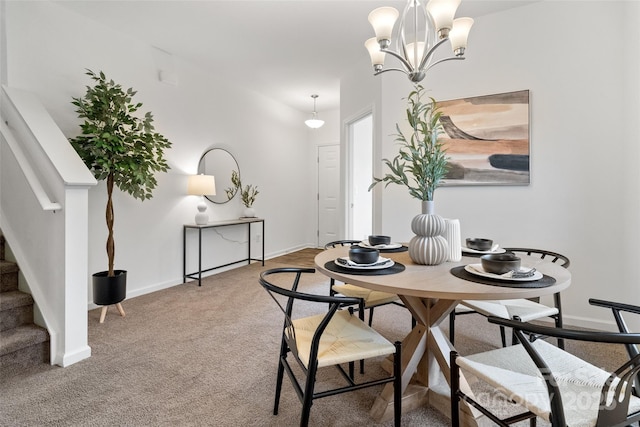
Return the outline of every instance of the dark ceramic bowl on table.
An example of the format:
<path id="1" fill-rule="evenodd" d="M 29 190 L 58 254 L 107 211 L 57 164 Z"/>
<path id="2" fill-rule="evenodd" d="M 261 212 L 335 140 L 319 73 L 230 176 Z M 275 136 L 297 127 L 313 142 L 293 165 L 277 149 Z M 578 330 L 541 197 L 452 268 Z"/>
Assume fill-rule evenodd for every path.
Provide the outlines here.
<path id="1" fill-rule="evenodd" d="M 378 235 L 370 235 L 368 238 L 369 243 L 371 246 L 384 245 L 388 245 L 392 242 L 390 236 Z"/>
<path id="2" fill-rule="evenodd" d="M 368 248 L 357 246 L 352 246 L 349 250 L 349 259 L 353 262 L 357 264 L 371 264 L 377 262 L 379 258 L 379 251 L 374 248 Z"/>
<path id="3" fill-rule="evenodd" d="M 507 253 L 495 254 L 489 254 L 481 256 L 481 262 L 483 270 L 488 273 L 499 274 L 503 274 L 512 271 L 518 271 L 521 265 L 521 259 L 511 252 L 505 252 Z"/>
<path id="4" fill-rule="evenodd" d="M 487 251 L 491 249 L 493 245 L 493 241 L 489 239 L 483 238 L 467 238 L 466 243 L 467 247 L 474 250 L 483 251 Z"/>

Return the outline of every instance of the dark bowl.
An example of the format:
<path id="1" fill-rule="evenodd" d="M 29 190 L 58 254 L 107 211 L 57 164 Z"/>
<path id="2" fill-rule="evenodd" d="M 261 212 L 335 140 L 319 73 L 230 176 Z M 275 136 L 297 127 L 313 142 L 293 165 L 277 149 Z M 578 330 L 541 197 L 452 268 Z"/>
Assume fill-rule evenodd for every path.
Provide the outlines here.
<path id="1" fill-rule="evenodd" d="M 481 256 L 481 263 L 484 271 L 489 273 L 498 274 L 503 274 L 513 270 L 519 270 L 521 263 L 521 259 L 511 252 L 505 252 L 507 253 L 493 254 L 488 254 Z"/>
<path id="2" fill-rule="evenodd" d="M 481 251 L 486 251 L 491 249 L 493 245 L 493 241 L 489 239 L 481 238 L 466 238 L 466 244 L 468 248 Z"/>
<path id="3" fill-rule="evenodd" d="M 378 235 L 370 235 L 368 238 L 369 244 L 372 246 L 383 245 L 387 245 L 391 243 L 391 239 L 390 236 Z"/>
<path id="4" fill-rule="evenodd" d="M 359 264 L 371 264 L 376 262 L 379 258 L 379 251 L 374 248 L 368 248 L 357 246 L 352 246 L 349 250 L 349 259 L 353 262 Z"/>

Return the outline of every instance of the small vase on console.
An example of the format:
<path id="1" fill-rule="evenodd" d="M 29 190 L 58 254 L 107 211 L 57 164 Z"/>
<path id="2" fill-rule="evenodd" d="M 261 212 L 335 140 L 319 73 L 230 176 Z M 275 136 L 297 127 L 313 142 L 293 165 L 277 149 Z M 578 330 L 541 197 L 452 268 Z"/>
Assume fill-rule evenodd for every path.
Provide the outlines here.
<path id="1" fill-rule="evenodd" d="M 252 218 L 256 216 L 255 211 L 255 209 L 251 207 L 245 207 L 245 209 L 243 213 L 243 217 Z"/>
<path id="2" fill-rule="evenodd" d="M 446 230 L 446 224 L 445 219 L 434 213 L 434 201 L 422 201 L 422 213 L 413 218 L 411 225 L 411 229 L 416 235 L 410 240 L 408 248 L 409 255 L 413 262 L 424 265 L 437 265 L 446 261 L 449 257 L 449 244 L 443 235 Z"/>

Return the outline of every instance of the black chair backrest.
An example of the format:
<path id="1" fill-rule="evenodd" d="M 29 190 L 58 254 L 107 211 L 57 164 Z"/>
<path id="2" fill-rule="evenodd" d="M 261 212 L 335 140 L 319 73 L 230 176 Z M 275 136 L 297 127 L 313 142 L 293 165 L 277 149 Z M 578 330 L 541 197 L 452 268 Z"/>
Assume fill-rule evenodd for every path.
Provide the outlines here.
<path id="1" fill-rule="evenodd" d="M 362 241 L 358 240 L 339 240 L 331 242 L 325 244 L 324 248 L 327 249 L 334 248 L 340 246 L 350 246 L 359 244 Z"/>
<path id="2" fill-rule="evenodd" d="M 310 363 L 317 358 L 317 352 L 321 335 L 333 316 L 340 307 L 358 305 L 361 311 L 364 309 L 364 303 L 362 299 L 358 298 L 339 296 L 330 296 L 305 293 L 297 291 L 302 274 L 307 273 L 314 273 L 316 269 L 310 268 L 304 268 L 286 267 L 266 270 L 261 273 L 259 281 L 261 285 L 275 301 L 285 316 L 284 329 L 283 333 L 284 337 L 295 356 L 298 357 L 295 353 L 297 347 L 295 343 L 296 337 L 295 330 L 291 316 L 294 302 L 298 300 L 325 304 L 329 304 L 329 309 L 316 331 L 312 340 Z M 290 290 L 269 282 L 266 277 L 274 274 L 290 274 L 294 275 L 293 282 Z M 286 304 L 284 307 L 274 293 L 286 297 Z"/>
<path id="3" fill-rule="evenodd" d="M 565 268 L 568 268 L 570 264 L 570 260 L 567 256 L 554 252 L 546 250 L 529 248 L 504 248 L 507 252 L 523 253 L 529 256 L 538 256 L 542 259 L 545 259 L 558 264 Z"/>
<path id="4" fill-rule="evenodd" d="M 564 426 L 566 425 L 560 390 L 551 370 L 544 360 L 531 344 L 529 336 L 524 333 L 540 336 L 560 338 L 573 340 L 615 344 L 636 345 L 640 344 L 640 333 L 627 333 L 597 332 L 550 327 L 490 316 L 487 321 L 506 327 L 511 327 L 520 342 L 538 368 L 546 384 L 549 393 L 553 425 Z M 614 398 L 611 404 L 602 404 L 598 416 L 598 425 L 619 425 L 626 418 L 629 399 L 633 388 L 623 386 L 634 381 L 640 370 L 640 355 L 636 355 L 610 375 L 601 392 L 601 402 L 609 402 L 608 395 L 610 391 L 614 392 Z M 615 390 L 610 390 L 616 379 L 620 379 Z"/>
<path id="5" fill-rule="evenodd" d="M 611 309 L 618 328 L 620 332 L 625 333 L 630 332 L 622 315 L 622 312 L 626 312 L 640 315 L 640 307 L 638 306 L 622 303 L 590 298 L 588 302 L 592 305 Z M 638 346 L 631 344 L 627 344 L 626 347 L 628 355 L 632 359 L 640 354 Z M 640 397 L 640 374 L 637 374 L 634 386 L 636 396 Z"/>

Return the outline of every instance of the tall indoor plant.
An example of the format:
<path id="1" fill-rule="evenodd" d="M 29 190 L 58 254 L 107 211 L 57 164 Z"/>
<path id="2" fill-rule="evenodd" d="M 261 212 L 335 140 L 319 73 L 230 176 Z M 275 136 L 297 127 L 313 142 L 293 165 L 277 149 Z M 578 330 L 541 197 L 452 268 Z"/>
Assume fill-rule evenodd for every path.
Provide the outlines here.
<path id="1" fill-rule="evenodd" d="M 385 187 L 392 183 L 406 186 L 411 196 L 422 202 L 422 214 L 415 217 L 412 221 L 411 228 L 416 235 L 409 244 L 409 253 L 413 261 L 422 264 L 439 264 L 448 258 L 448 243 L 442 236 L 446 226 L 444 219 L 434 214 L 433 196 L 436 189 L 448 172 L 448 159 L 445 148 L 439 138 L 443 131 L 439 120 L 441 115 L 435 99 L 431 98 L 429 102 L 423 102 L 424 88 L 420 85 L 416 85 L 407 98 L 406 118 L 411 128 L 410 134 L 406 135 L 396 123 L 396 141 L 401 145 L 398 154 L 393 160 L 383 159 L 390 172 L 381 178 L 374 177 L 374 182 L 370 185 L 369 190 L 379 183 L 384 181 Z"/>
<path id="2" fill-rule="evenodd" d="M 140 200 L 150 199 L 157 184 L 155 173 L 168 171 L 169 167 L 164 157 L 164 151 L 172 146 L 166 138 L 154 130 L 152 113 L 148 112 L 141 117 L 137 113 L 143 103 L 134 103 L 132 99 L 136 93 L 132 88 L 124 90 L 121 85 L 107 79 L 102 71 L 98 74 L 88 69 L 86 73 L 94 82 L 93 87 L 87 86 L 86 94 L 81 98 L 72 97 L 72 103 L 76 108 L 79 118 L 84 119 L 79 136 L 69 139 L 72 145 L 97 180 L 106 180 L 107 191 L 106 220 L 108 235 L 106 246 L 108 261 L 108 271 L 94 274 L 94 303 L 102 305 L 118 304 L 126 295 L 126 271 L 114 269 L 115 248 L 114 239 L 114 209 L 112 197 L 114 186 Z M 99 286 L 106 281 L 106 289 Z"/>

